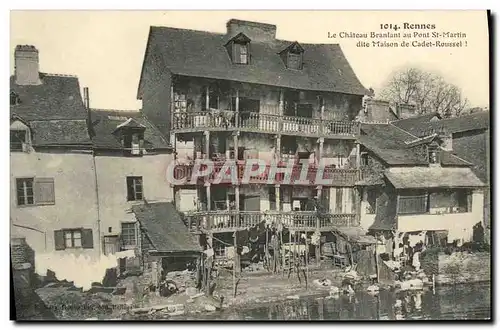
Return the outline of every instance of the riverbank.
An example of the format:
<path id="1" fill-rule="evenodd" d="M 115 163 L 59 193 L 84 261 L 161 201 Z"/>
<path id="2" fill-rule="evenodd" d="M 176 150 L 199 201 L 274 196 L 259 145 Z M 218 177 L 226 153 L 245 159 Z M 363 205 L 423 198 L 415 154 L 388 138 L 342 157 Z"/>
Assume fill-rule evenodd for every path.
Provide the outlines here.
<path id="1" fill-rule="evenodd" d="M 139 277 L 133 277 L 127 278 L 124 284 L 127 289 L 123 295 L 103 292 L 83 292 L 70 286 L 56 285 L 37 289 L 36 293 L 50 310 L 52 310 L 56 318 L 64 320 L 85 319 L 104 319 L 108 320 L 145 318 L 150 319 L 166 319 L 177 316 L 198 315 L 224 309 L 247 305 L 255 305 L 277 301 L 296 300 L 306 296 L 327 296 L 331 285 L 337 287 L 341 285 L 343 271 L 339 269 L 320 269 L 309 269 L 307 289 L 303 275 L 299 281 L 296 273 L 292 273 L 288 279 L 287 274 L 251 273 L 245 274 L 239 281 L 236 297 L 233 293 L 233 280 L 231 274 L 222 275 L 217 278 L 214 298 L 206 296 L 202 293 L 195 292 L 190 288 L 174 294 L 168 297 L 161 297 L 153 293 L 145 293 L 141 286 Z M 314 280 L 330 280 L 330 286 L 322 287 L 314 284 Z M 221 304 L 220 297 L 224 297 Z"/>

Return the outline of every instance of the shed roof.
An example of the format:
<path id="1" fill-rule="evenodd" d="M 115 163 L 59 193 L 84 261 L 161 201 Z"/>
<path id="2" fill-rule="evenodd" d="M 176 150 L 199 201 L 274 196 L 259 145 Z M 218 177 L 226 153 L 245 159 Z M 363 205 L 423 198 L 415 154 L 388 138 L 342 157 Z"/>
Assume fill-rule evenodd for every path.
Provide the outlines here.
<path id="1" fill-rule="evenodd" d="M 391 184 L 397 189 L 452 188 L 477 188 L 486 186 L 472 171 L 470 168 L 448 167 L 432 166 L 434 167 L 414 167 L 410 168 L 394 167 L 385 170 L 384 174 Z"/>
<path id="2" fill-rule="evenodd" d="M 157 252 L 201 252 L 201 247 L 197 241 L 195 236 L 189 232 L 188 228 L 184 223 L 179 212 L 176 209 L 173 203 L 167 202 L 159 202 L 133 206 L 132 210 L 144 231 L 150 240 Z"/>

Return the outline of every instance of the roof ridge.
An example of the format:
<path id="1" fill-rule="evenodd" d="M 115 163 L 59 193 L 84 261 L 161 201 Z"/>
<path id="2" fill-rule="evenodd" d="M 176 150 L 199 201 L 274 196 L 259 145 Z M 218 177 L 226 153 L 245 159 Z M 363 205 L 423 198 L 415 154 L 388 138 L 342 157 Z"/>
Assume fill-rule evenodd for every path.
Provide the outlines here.
<path id="1" fill-rule="evenodd" d="M 444 149 L 441 149 L 446 152 L 447 152 L 452 156 L 468 164 L 470 164 L 470 166 L 474 166 L 474 164 L 456 155 L 452 152 Z"/>
<path id="2" fill-rule="evenodd" d="M 140 109 L 134 110 L 126 110 L 122 109 L 122 110 L 117 109 L 113 109 L 97 108 L 90 108 L 91 111 L 95 111 L 110 112 L 134 112 L 141 113 Z"/>
<path id="3" fill-rule="evenodd" d="M 171 145 L 164 135 L 152 121 L 150 121 L 146 114 L 144 114 L 141 110 L 142 117 L 150 126 L 150 127 L 154 129 L 158 135 L 163 141 L 164 142 Z"/>
<path id="4" fill-rule="evenodd" d="M 418 137 L 405 130 L 404 130 L 401 128 L 395 125 L 391 122 L 389 122 L 389 126 L 390 125 L 397 128 L 398 129 L 403 132 L 409 135 L 410 135 L 416 139 L 418 138 Z"/>
<path id="5" fill-rule="evenodd" d="M 46 76 L 50 76 L 63 77 L 74 78 L 78 78 L 78 76 L 76 75 L 67 74 L 51 73 L 40 72 L 40 74 L 42 74 Z"/>

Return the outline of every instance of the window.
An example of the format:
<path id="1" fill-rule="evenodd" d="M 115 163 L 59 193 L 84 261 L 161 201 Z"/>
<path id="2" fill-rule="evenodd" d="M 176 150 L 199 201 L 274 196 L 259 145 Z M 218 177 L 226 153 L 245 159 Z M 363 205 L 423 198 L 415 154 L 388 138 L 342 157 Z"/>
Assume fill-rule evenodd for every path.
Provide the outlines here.
<path id="1" fill-rule="evenodd" d="M 24 151 L 24 145 L 26 144 L 27 138 L 27 131 L 25 130 L 11 130 L 10 133 L 10 150 L 13 151 Z"/>
<path id="2" fill-rule="evenodd" d="M 174 96 L 174 112 L 186 112 L 187 110 L 187 102 L 186 95 L 184 94 L 175 93 Z"/>
<path id="3" fill-rule="evenodd" d="M 65 247 L 68 248 L 78 248 L 82 247 L 81 236 L 81 231 L 79 230 L 72 230 L 70 231 L 65 231 L 64 233 L 65 243 Z"/>
<path id="4" fill-rule="evenodd" d="M 33 205 L 34 203 L 33 187 L 34 179 L 32 178 L 27 178 L 23 179 L 16 179 L 17 195 L 17 201 L 18 205 Z"/>
<path id="5" fill-rule="evenodd" d="M 92 229 L 75 228 L 77 229 L 66 229 L 58 230 L 54 231 L 55 250 L 61 250 L 75 248 L 93 249 L 93 234 Z"/>
<path id="6" fill-rule="evenodd" d="M 128 201 L 132 201 L 143 200 L 143 190 L 142 177 L 138 177 L 134 176 L 135 177 L 127 177 L 127 199 Z"/>
<path id="7" fill-rule="evenodd" d="M 234 51 L 233 62 L 237 64 L 248 64 L 249 54 L 248 48 L 248 44 L 246 43 L 234 43 Z"/>
<path id="8" fill-rule="evenodd" d="M 400 195 L 399 198 L 398 210 L 398 214 L 423 214 L 429 212 L 429 196 L 426 192 L 421 194 L 414 194 Z"/>
<path id="9" fill-rule="evenodd" d="M 276 188 L 274 187 L 269 187 L 269 196 L 270 210 L 274 210 L 278 209 L 276 207 Z"/>
<path id="10" fill-rule="evenodd" d="M 10 91 L 10 105 L 17 105 L 21 103 L 20 100 L 20 99 L 17 93 L 12 91 L 11 93 Z"/>
<path id="11" fill-rule="evenodd" d="M 141 156 L 142 154 L 143 145 L 144 141 L 144 137 L 142 133 L 127 133 L 129 134 L 124 134 L 123 141 L 124 151 L 125 155 L 132 156 Z"/>
<path id="12" fill-rule="evenodd" d="M 134 246 L 137 244 L 136 233 L 136 224 L 134 223 L 121 223 L 121 236 L 122 246 Z"/>
<path id="13" fill-rule="evenodd" d="M 367 152 L 361 152 L 360 156 L 360 160 L 361 166 L 368 166 L 369 162 L 369 156 Z"/>
<path id="14" fill-rule="evenodd" d="M 300 70 L 302 67 L 302 54 L 300 53 L 291 53 L 291 51 L 288 55 L 288 59 L 287 68 L 291 69 Z"/>
<path id="15" fill-rule="evenodd" d="M 369 214 L 374 214 L 377 212 L 376 211 L 377 191 L 375 189 L 371 189 L 367 191 L 367 204 L 368 202 L 366 213 Z"/>
<path id="16" fill-rule="evenodd" d="M 54 179 L 50 178 L 20 178 L 16 179 L 17 201 L 18 205 L 51 205 L 55 204 Z"/>

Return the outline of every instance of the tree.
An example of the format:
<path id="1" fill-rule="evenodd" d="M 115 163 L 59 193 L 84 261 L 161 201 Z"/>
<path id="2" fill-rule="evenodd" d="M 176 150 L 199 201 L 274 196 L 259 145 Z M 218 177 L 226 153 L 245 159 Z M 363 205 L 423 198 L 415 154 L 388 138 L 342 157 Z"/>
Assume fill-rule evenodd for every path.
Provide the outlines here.
<path id="1" fill-rule="evenodd" d="M 416 106 L 418 113 L 423 113 L 438 112 L 444 117 L 459 116 L 469 102 L 465 97 L 463 97 L 461 91 L 457 86 L 447 82 L 443 77 L 436 73 L 423 71 L 417 68 L 409 67 L 398 70 L 391 75 L 380 94 L 382 99 L 398 103 L 411 104 Z"/>

